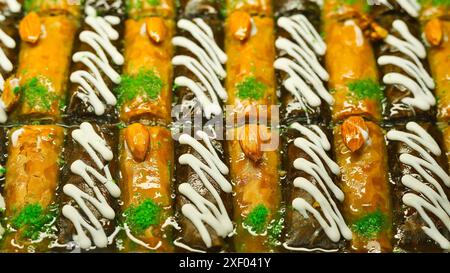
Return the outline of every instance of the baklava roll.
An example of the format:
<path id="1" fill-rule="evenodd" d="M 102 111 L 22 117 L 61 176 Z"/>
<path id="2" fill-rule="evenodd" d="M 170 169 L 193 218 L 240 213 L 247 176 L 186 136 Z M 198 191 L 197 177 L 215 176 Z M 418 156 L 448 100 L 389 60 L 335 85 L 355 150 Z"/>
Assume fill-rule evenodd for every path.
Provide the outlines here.
<path id="1" fill-rule="evenodd" d="M 383 5 L 377 5 L 372 7 L 372 15 L 378 24 L 385 31 L 379 31 L 380 35 L 380 40 L 376 45 L 376 55 L 380 73 L 380 77 L 385 87 L 385 94 L 387 101 L 387 106 L 384 116 L 388 121 L 408 120 L 413 119 L 434 120 L 436 113 L 435 109 L 436 101 L 433 91 L 435 85 L 434 81 L 429 72 L 427 60 L 427 52 L 425 47 L 421 40 L 421 34 L 419 21 L 405 12 L 397 5 L 392 5 L 399 9 L 389 8 Z"/>
<path id="2" fill-rule="evenodd" d="M 154 16 L 158 16 L 166 18 L 170 18 L 176 16 L 176 11 L 175 0 L 124 0 L 126 4 L 127 13 L 130 18 L 135 19 L 139 19 Z"/>
<path id="3" fill-rule="evenodd" d="M 77 19 L 80 15 L 81 0 L 23 0 L 25 12 L 36 12 L 42 15 L 59 15 L 64 14 L 73 16 Z"/>
<path id="4" fill-rule="evenodd" d="M 0 3 L 0 90 L 1 94 L 0 101 L 0 124 L 6 123 L 8 118 L 7 114 L 8 106 L 11 100 L 15 98 L 12 86 L 14 86 L 14 82 L 17 82 L 14 77 L 10 77 L 14 74 L 17 67 L 17 63 L 19 52 L 19 33 L 17 25 L 19 19 L 21 8 L 21 4 L 16 1 L 8 1 L 4 3 Z"/>
<path id="5" fill-rule="evenodd" d="M 178 223 L 180 227 L 179 236 L 173 243 L 183 251 L 194 252 L 227 252 L 231 251 L 229 238 L 233 234 L 234 228 L 232 221 L 232 185 L 229 178 L 229 169 L 225 163 L 223 142 L 218 140 L 211 131 L 205 130 L 196 132 L 194 136 L 184 133 L 179 136 L 176 148 L 176 205 L 178 217 Z"/>
<path id="6" fill-rule="evenodd" d="M 226 0 L 226 6 L 227 14 L 229 15 L 236 11 L 240 11 L 248 13 L 251 15 L 260 16 L 268 16 L 268 17 L 272 16 L 272 0 Z"/>
<path id="7" fill-rule="evenodd" d="M 114 89 L 120 82 L 121 78 L 120 74 L 124 59 L 122 52 L 122 26 L 124 14 L 124 7 L 121 5 L 110 5 L 116 0 L 103 1 L 105 6 L 99 6 L 98 1 L 90 0 L 85 3 L 85 12 L 82 25 L 74 46 L 75 51 L 72 55 L 72 64 L 70 72 L 70 79 L 68 95 L 69 99 L 67 113 L 68 123 L 79 123 L 79 121 L 94 120 L 105 121 L 110 123 L 116 120 L 116 109 L 117 99 L 114 93 Z"/>
<path id="8" fill-rule="evenodd" d="M 332 117 L 334 121 L 340 121 L 350 116 L 357 115 L 373 120 L 381 120 L 383 92 L 378 82 L 378 77 L 377 68 L 371 44 L 369 40 L 364 34 L 367 21 L 367 16 L 364 12 L 364 0 L 349 1 L 339 0 L 330 0 L 325 2 L 323 11 L 325 40 L 327 45 L 327 50 L 325 56 L 326 69 L 329 74 L 329 87 L 333 95 L 335 101 L 332 111 Z"/>
<path id="9" fill-rule="evenodd" d="M 281 203 L 281 187 L 279 177 L 279 154 L 277 150 L 278 144 L 278 131 L 269 129 L 261 125 L 245 125 L 245 126 L 233 129 L 229 129 L 227 139 L 229 139 L 227 148 L 230 171 L 230 177 L 234 184 L 233 206 L 234 210 L 234 220 L 236 224 L 236 230 L 233 239 L 236 252 L 252 253 L 271 252 L 278 252 L 283 223 L 283 219 Z"/>
<path id="10" fill-rule="evenodd" d="M 116 220 L 118 208 L 117 200 L 121 192 L 116 182 L 118 178 L 118 161 L 117 153 L 118 127 L 109 125 L 100 125 L 93 123 L 85 122 L 80 125 L 68 129 L 63 153 L 64 163 L 61 179 L 62 183 L 59 192 L 59 203 L 61 210 L 61 216 L 58 221 L 58 244 L 69 248 L 80 248 L 84 250 L 101 249 L 108 248 L 110 252 L 113 247 L 108 247 L 112 242 L 112 235 L 116 228 Z"/>
<path id="11" fill-rule="evenodd" d="M 448 57 L 450 54 L 450 6 L 443 3 L 440 4 L 436 1 L 424 1 L 424 2 L 420 19 L 423 29 L 423 35 L 428 47 L 428 58 L 430 67 L 436 86 L 435 92 L 437 103 L 437 120 L 445 122 L 450 122 L 450 92 L 447 90 L 450 90 L 450 58 Z"/>
<path id="12" fill-rule="evenodd" d="M 440 131 L 433 125 L 429 123 L 422 123 L 410 122 L 405 125 L 397 125 L 387 133 L 389 160 L 394 197 L 393 206 L 394 215 L 393 220 L 395 244 L 395 250 L 402 252 L 441 252 L 450 250 L 450 203 L 449 199 L 450 193 L 450 179 L 447 159 L 443 150 L 442 136 Z"/>
<path id="13" fill-rule="evenodd" d="M 29 125 L 12 129 L 9 134 L 9 141 L 6 180 L 4 189 L 5 193 L 6 214 L 9 226 L 2 245 L 1 252 L 44 252 L 49 250 L 49 241 L 55 238 L 55 222 L 59 211 L 55 201 L 55 193 L 59 184 L 60 176 L 61 153 L 64 139 L 64 128 L 53 125 Z"/>
<path id="14" fill-rule="evenodd" d="M 121 130 L 119 144 L 119 157 L 121 176 L 119 183 L 122 193 L 122 214 L 125 233 L 123 241 L 118 250 L 126 252 L 173 252 L 173 245 L 171 239 L 171 226 L 167 224 L 171 221 L 172 213 L 172 181 L 174 161 L 174 155 L 173 144 L 170 131 L 163 127 L 147 127 L 139 123 L 135 123 Z"/>
<path id="15" fill-rule="evenodd" d="M 227 60 L 227 56 L 223 50 L 224 38 L 222 22 L 219 17 L 216 11 L 216 7 L 212 7 L 211 11 L 201 9 L 204 7 L 197 1 L 190 1 L 187 5 L 192 2 L 199 6 L 196 13 L 194 7 L 186 7 L 187 10 L 182 9 L 181 16 L 177 23 L 177 36 L 173 38 L 172 43 L 176 48 L 175 57 L 171 60 L 174 67 L 174 88 L 177 104 L 180 107 L 179 114 L 176 119 L 179 123 L 184 123 L 192 119 L 194 115 L 204 116 L 208 121 L 214 117 L 222 117 L 223 112 L 222 105 L 227 98 L 227 93 L 224 87 L 223 81 L 226 76 L 225 64 Z M 208 4 L 212 1 L 200 1 Z"/>
<path id="16" fill-rule="evenodd" d="M 332 142 L 330 142 L 331 131 L 321 126 L 314 125 L 304 126 L 294 122 L 289 127 L 284 137 L 283 165 L 286 172 L 284 198 L 287 205 L 283 247 L 289 251 L 316 252 L 336 252 L 345 248 L 345 240 L 351 240 L 352 233 L 342 215 L 342 203 L 345 199 L 344 192 L 335 184 L 340 174 L 340 168 L 334 160 Z"/>
<path id="17" fill-rule="evenodd" d="M 226 113 L 228 119 L 236 120 L 240 125 L 244 119 L 261 120 L 266 121 L 271 115 L 271 106 L 277 104 L 277 97 L 275 87 L 275 78 L 274 63 L 275 59 L 274 34 L 274 22 L 272 18 L 266 17 L 251 17 L 248 13 L 241 11 L 236 11 L 229 15 L 225 24 L 225 42 L 226 54 L 228 55 L 227 68 L 226 88 L 228 93 L 228 113 Z"/>
<path id="18" fill-rule="evenodd" d="M 277 78 L 280 96 L 281 96 L 281 114 L 284 124 L 289 124 L 295 121 L 308 122 L 306 123 L 328 122 L 330 118 L 330 106 L 334 104 L 334 99 L 327 89 L 327 81 L 330 77 L 322 64 L 327 47 L 320 34 L 321 12 L 319 5 L 315 1 L 305 0 L 297 0 L 293 1 L 277 1 L 276 8 L 276 14 L 278 17 L 276 24 L 278 36 L 275 43 L 277 50 L 277 58 L 274 65 L 277 70 Z"/>
<path id="19" fill-rule="evenodd" d="M 343 124 L 335 127 L 334 132 L 334 143 L 336 155 L 336 161 L 341 169 L 341 175 L 339 185 L 345 197 L 342 208 L 344 218 L 353 232 L 352 239 L 348 247 L 348 251 L 355 252 L 392 252 L 392 217 L 391 198 L 388 177 L 388 158 L 383 130 L 373 122 L 364 121 L 360 116 L 347 118 Z"/>
<path id="20" fill-rule="evenodd" d="M 172 65 L 171 61 L 173 54 L 172 39 L 174 31 L 174 24 L 172 20 L 168 20 L 158 17 L 151 17 L 139 20 L 129 19 L 125 22 L 124 48 L 125 65 L 124 63 L 122 82 L 116 90 L 118 98 L 119 116 L 121 121 L 127 123 L 142 120 L 147 120 L 167 124 L 171 122 L 172 86 Z"/>
<path id="21" fill-rule="evenodd" d="M 39 17 L 36 13 L 32 12 L 22 19 L 19 29 L 24 30 L 21 34 L 22 42 L 19 57 L 19 63 L 14 80 L 9 80 L 14 96 L 7 105 L 7 109 L 12 112 L 11 121 L 26 121 L 43 120 L 56 122 L 62 120 L 62 113 L 65 107 L 66 87 L 70 63 L 70 56 L 71 52 L 77 25 L 76 21 L 64 15 Z"/>

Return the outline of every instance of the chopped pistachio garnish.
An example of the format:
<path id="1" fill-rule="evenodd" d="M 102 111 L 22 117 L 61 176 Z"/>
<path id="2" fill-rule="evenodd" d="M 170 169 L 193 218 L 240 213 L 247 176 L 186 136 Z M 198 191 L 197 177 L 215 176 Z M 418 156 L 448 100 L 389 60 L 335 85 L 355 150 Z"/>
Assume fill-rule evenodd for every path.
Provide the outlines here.
<path id="1" fill-rule="evenodd" d="M 266 226 L 268 221 L 269 210 L 263 205 L 258 205 L 250 212 L 244 221 L 244 224 L 250 228 L 252 232 L 259 234 L 264 232 L 266 230 Z"/>
<path id="2" fill-rule="evenodd" d="M 151 70 L 146 71 L 142 70 L 137 74 L 132 76 L 126 75 L 122 77 L 121 84 L 116 90 L 118 97 L 118 104 L 119 106 L 126 102 L 131 100 L 139 96 L 144 96 L 148 99 L 152 100 L 157 99 L 163 87 L 163 81 Z"/>
<path id="3" fill-rule="evenodd" d="M 383 97 L 383 91 L 380 85 L 373 80 L 371 79 L 362 79 L 364 80 L 359 80 L 352 82 L 348 84 L 349 90 L 359 99 L 372 99 L 380 101 Z"/>
<path id="4" fill-rule="evenodd" d="M 254 99 L 256 100 L 261 98 L 264 96 L 264 92 L 266 88 L 265 84 L 259 81 L 253 76 L 249 77 L 247 77 L 247 78 L 237 85 L 238 93 L 238 97 L 242 99 Z"/>
<path id="5" fill-rule="evenodd" d="M 130 229 L 139 234 L 144 232 L 148 228 L 152 225 L 156 225 L 160 223 L 160 219 L 161 209 L 154 201 L 150 199 L 146 199 L 146 200 L 142 202 L 139 206 L 131 206 L 124 211 L 125 222 L 130 228 Z"/>
<path id="6" fill-rule="evenodd" d="M 45 211 L 40 204 L 28 204 L 13 218 L 11 222 L 12 226 L 16 229 L 23 229 L 22 237 L 33 240 L 37 240 L 42 232 L 49 230 L 48 224 L 52 222 L 55 218 L 57 214 L 57 209 L 53 206 L 51 206 Z"/>
<path id="7" fill-rule="evenodd" d="M 46 110 L 50 109 L 53 102 L 59 98 L 56 95 L 48 90 L 44 85 L 40 83 L 38 77 L 33 77 L 20 87 L 20 91 L 22 93 L 21 100 L 23 100 L 31 107 L 37 107 L 35 106 L 41 107 Z M 14 90 L 14 92 L 20 92 L 18 91 Z"/>
<path id="8" fill-rule="evenodd" d="M 386 217 L 380 210 L 376 210 L 376 211 L 368 214 L 364 216 L 355 222 L 352 226 L 352 230 L 356 233 L 366 238 L 370 239 L 375 237 L 385 228 L 386 224 Z"/>

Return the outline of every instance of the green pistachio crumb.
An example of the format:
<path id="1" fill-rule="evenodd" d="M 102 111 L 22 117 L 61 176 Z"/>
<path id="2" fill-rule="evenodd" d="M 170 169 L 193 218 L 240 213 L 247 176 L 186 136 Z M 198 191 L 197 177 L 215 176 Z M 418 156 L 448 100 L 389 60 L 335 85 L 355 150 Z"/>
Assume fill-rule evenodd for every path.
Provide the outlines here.
<path id="1" fill-rule="evenodd" d="M 124 103 L 133 99 L 139 96 L 143 96 L 147 99 L 154 100 L 158 97 L 163 87 L 163 81 L 151 70 L 146 71 L 142 70 L 138 74 L 131 76 L 127 75 L 123 76 L 120 86 L 116 90 L 118 97 L 118 104 L 120 107 Z"/>
<path id="2" fill-rule="evenodd" d="M 265 84 L 259 81 L 253 76 L 247 78 L 243 81 L 237 85 L 238 95 L 239 98 L 244 99 L 254 99 L 256 100 L 261 98 L 264 96 L 264 92 L 266 88 Z"/>
<path id="3" fill-rule="evenodd" d="M 269 211 L 264 205 L 258 205 L 251 211 L 244 221 L 244 224 L 250 228 L 252 232 L 257 233 L 262 233 L 266 230 L 266 226 L 268 221 Z"/>
<path id="4" fill-rule="evenodd" d="M 139 234 L 144 232 L 146 229 L 152 225 L 156 225 L 160 223 L 160 219 L 161 209 L 154 201 L 150 199 L 146 199 L 146 200 L 142 202 L 139 206 L 131 206 L 125 210 L 124 214 L 125 218 L 125 223 L 127 223 L 131 230 Z"/>

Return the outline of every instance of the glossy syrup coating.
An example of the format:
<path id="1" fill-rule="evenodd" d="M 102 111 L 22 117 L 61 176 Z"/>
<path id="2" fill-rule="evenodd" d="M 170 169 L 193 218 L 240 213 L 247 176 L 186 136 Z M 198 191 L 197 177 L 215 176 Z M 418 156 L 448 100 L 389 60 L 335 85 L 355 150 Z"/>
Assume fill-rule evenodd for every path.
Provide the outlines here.
<path id="1" fill-rule="evenodd" d="M 281 200 L 281 188 L 278 171 L 279 155 L 276 150 L 263 152 L 261 155 L 261 159 L 257 161 L 250 159 L 249 155 L 244 152 L 241 141 L 238 140 L 237 135 L 243 127 L 235 129 L 231 129 L 226 133 L 235 135 L 234 140 L 228 141 L 227 147 L 231 177 L 231 181 L 233 181 L 235 194 L 233 199 L 234 209 L 234 216 L 233 218 L 236 223 L 236 234 L 233 238 L 236 252 L 276 252 L 278 245 L 277 243 L 280 230 L 278 230 L 280 218 Z M 264 127 L 258 127 L 257 130 L 269 130 Z M 267 132 L 276 134 L 276 131 L 271 132 Z"/>
<path id="2" fill-rule="evenodd" d="M 226 87 L 228 94 L 227 104 L 232 106 L 233 110 L 226 115 L 233 118 L 237 115 L 243 115 L 254 118 L 258 115 L 264 119 L 264 117 L 270 117 L 270 110 L 266 113 L 259 111 L 259 106 L 268 106 L 275 105 L 277 101 L 275 86 L 275 73 L 273 65 L 275 59 L 274 34 L 274 22 L 272 18 L 264 17 L 251 17 L 252 23 L 254 28 L 248 38 L 242 41 L 233 36 L 232 26 L 236 21 L 241 20 L 239 16 L 229 17 L 225 25 L 225 50 L 228 56 L 227 69 Z"/>
<path id="3" fill-rule="evenodd" d="M 75 35 L 77 25 L 75 21 L 63 15 L 56 16 L 45 16 L 40 18 L 42 26 L 45 30 L 45 36 L 43 33 L 35 45 L 27 42 L 22 41 L 16 77 L 20 80 L 20 100 L 17 106 L 13 110 L 11 118 L 14 121 L 29 121 L 42 119 L 56 122 L 61 120 L 66 94 L 66 88 L 68 77 L 70 62 L 70 56 Z"/>
<path id="4" fill-rule="evenodd" d="M 122 192 L 121 198 L 123 202 L 121 206 L 122 212 L 125 216 L 124 221 L 129 227 L 133 236 L 145 243 L 147 247 L 134 243 L 129 236 L 124 235 L 123 252 L 173 252 L 173 246 L 171 240 L 171 226 L 163 227 L 166 220 L 173 215 L 172 192 L 172 182 L 174 161 L 173 144 L 170 131 L 162 127 L 148 127 L 138 124 L 134 124 L 121 130 L 119 144 L 119 157 L 121 176 L 119 184 Z M 147 149 L 143 148 L 145 157 L 142 162 L 132 152 L 131 146 L 142 145 L 147 142 Z M 134 137 L 142 134 L 147 139 L 139 139 Z M 126 132 L 134 126 L 133 132 Z M 142 130 L 147 132 L 138 132 Z"/>
<path id="5" fill-rule="evenodd" d="M 137 20 L 129 19 L 125 22 L 124 47 L 124 53 L 125 63 L 123 67 L 123 75 L 122 82 L 119 88 L 118 103 L 120 120 L 126 123 L 141 120 L 159 121 L 167 125 L 171 122 L 172 86 L 173 73 L 171 60 L 173 55 L 173 48 L 171 40 L 174 32 L 174 22 L 171 20 L 164 20 L 158 17 L 153 17 L 155 21 L 159 21 L 164 31 L 160 42 L 153 41 L 146 30 L 149 18 Z M 146 81 L 150 86 L 142 86 Z"/>
<path id="6" fill-rule="evenodd" d="M 55 125 L 29 125 L 12 129 L 9 133 L 8 161 L 6 167 L 8 171 L 6 176 L 5 191 L 6 214 L 9 222 L 18 231 L 10 233 L 3 241 L 2 251 L 9 252 L 29 252 L 36 251 L 41 252 L 48 251 L 48 241 L 44 234 L 50 232 L 43 224 L 48 224 L 56 215 L 52 205 L 55 201 L 55 193 L 59 184 L 60 158 L 65 133 L 63 128 Z M 32 243 L 31 241 L 36 239 L 43 235 L 44 240 L 40 243 Z M 16 243 L 25 247 L 19 248 L 10 242 L 14 239 Z M 34 226 L 27 219 L 35 219 Z"/>
<path id="7" fill-rule="evenodd" d="M 364 15 L 363 8 L 363 1 L 357 1 L 352 5 L 345 4 L 344 1 L 332 0 L 326 2 L 323 9 L 324 27 L 324 31 L 326 35 L 325 41 L 328 47 L 325 57 L 326 66 L 325 67 L 330 76 L 329 87 L 335 99 L 335 104 L 333 105 L 332 116 L 334 121 L 340 121 L 351 115 L 360 115 L 368 118 L 372 120 L 381 120 L 381 106 L 382 92 L 378 85 L 378 74 L 372 46 L 368 38 L 364 35 L 363 31 L 359 25 L 357 14 Z"/>
<path id="8" fill-rule="evenodd" d="M 370 122 L 365 122 L 368 129 L 366 143 L 360 150 L 353 152 L 344 144 L 341 125 L 335 127 L 334 132 L 334 144 L 336 156 L 336 161 L 341 168 L 341 177 L 338 185 L 344 193 L 345 197 L 343 204 L 343 215 L 353 232 L 353 238 L 348 246 L 348 250 L 354 252 L 392 252 L 392 211 L 390 189 L 388 178 L 387 154 L 384 136 L 384 132 L 377 124 Z"/>

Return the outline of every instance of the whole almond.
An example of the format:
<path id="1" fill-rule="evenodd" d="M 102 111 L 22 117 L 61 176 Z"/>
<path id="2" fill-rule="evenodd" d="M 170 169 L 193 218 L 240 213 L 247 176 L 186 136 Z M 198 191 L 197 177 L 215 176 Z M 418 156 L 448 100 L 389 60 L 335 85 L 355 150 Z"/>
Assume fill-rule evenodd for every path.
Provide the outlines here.
<path id="1" fill-rule="evenodd" d="M 262 141 L 261 136 L 259 131 L 260 129 L 258 125 L 247 125 L 239 129 L 239 140 L 241 148 L 246 156 L 255 162 L 257 162 L 262 159 L 263 154 L 262 149 Z"/>
<path id="2" fill-rule="evenodd" d="M 156 43 L 161 43 L 166 37 L 167 30 L 163 19 L 159 17 L 149 17 L 151 18 L 146 18 L 145 23 L 146 21 L 146 26 L 147 34 L 149 35 L 150 39 Z"/>
<path id="3" fill-rule="evenodd" d="M 150 143 L 150 135 L 148 130 L 145 126 L 141 124 L 136 123 L 131 125 L 126 129 L 125 134 L 125 139 L 128 147 L 132 154 L 134 159 L 139 162 L 143 162 L 145 160 Z"/>
<path id="4" fill-rule="evenodd" d="M 39 39 L 41 32 L 41 22 L 39 17 L 37 13 L 35 12 L 30 12 L 22 19 L 19 25 L 19 33 L 22 40 L 33 44 L 37 42 Z"/>
<path id="5" fill-rule="evenodd" d="M 245 40 L 250 36 L 251 32 L 252 25 L 251 22 L 251 18 L 249 14 L 245 12 L 241 11 L 235 11 L 237 12 L 232 13 L 229 19 L 230 25 L 230 30 L 234 38 L 240 41 L 244 41 Z"/>
<path id="6" fill-rule="evenodd" d="M 442 42 L 443 35 L 442 24 L 440 20 L 436 18 L 432 19 L 426 24 L 424 32 L 425 32 L 425 36 L 430 45 L 435 46 L 439 46 Z"/>
<path id="7" fill-rule="evenodd" d="M 364 133 L 368 134 L 368 129 L 363 118 L 358 116 L 354 116 L 349 118 L 345 120 L 341 127 L 341 132 L 344 144 L 353 152 L 357 151 L 363 147 L 366 141 Z"/>

